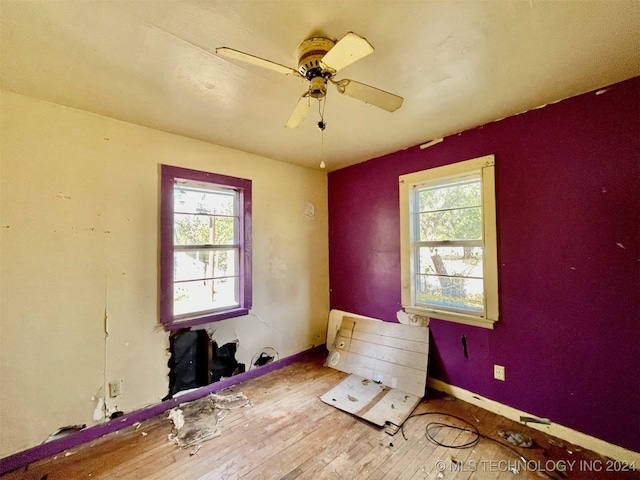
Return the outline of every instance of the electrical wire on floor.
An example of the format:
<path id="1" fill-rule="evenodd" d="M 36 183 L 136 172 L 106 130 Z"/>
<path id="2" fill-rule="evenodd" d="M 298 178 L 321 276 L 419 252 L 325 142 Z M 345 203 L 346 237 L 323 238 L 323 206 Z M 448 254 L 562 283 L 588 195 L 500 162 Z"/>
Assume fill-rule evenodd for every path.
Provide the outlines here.
<path id="1" fill-rule="evenodd" d="M 478 444 L 481 439 L 489 440 L 509 450 L 517 456 L 524 464 L 528 464 L 529 460 L 512 447 L 481 433 L 478 428 L 467 420 L 445 412 L 424 412 L 409 416 L 402 425 L 400 430 L 405 441 L 409 440 L 404 432 L 404 426 L 408 420 L 421 416 L 432 415 L 443 415 L 457 420 L 468 426 L 462 427 L 441 421 L 433 422 L 429 422 L 425 428 L 425 436 L 431 442 L 441 447 L 455 449 L 464 449 L 471 448 Z M 444 428 L 472 434 L 472 439 L 462 444 L 445 444 L 437 440 L 433 432 L 436 428 L 439 433 Z M 552 480 L 559 480 L 547 471 L 540 471 Z"/>

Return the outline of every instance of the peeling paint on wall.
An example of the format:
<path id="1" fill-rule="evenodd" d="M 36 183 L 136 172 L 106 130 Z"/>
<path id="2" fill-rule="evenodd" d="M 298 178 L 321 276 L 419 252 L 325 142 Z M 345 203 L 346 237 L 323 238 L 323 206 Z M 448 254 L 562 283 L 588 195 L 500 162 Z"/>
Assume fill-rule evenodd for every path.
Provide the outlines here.
<path id="1" fill-rule="evenodd" d="M 271 345 L 284 357 L 308 349 L 324 333 L 328 311 L 328 273 L 326 173 L 304 168 L 25 97 L 3 91 L 0 118 L 12 118 L 0 128 L 2 219 L 2 334 L 0 349 L 0 368 L 3 375 L 3 407 L 16 414 L 0 417 L 0 457 L 38 444 L 60 425 L 92 424 L 98 396 L 103 398 L 108 410 L 129 412 L 160 400 L 166 395 L 169 338 L 157 321 L 157 210 L 158 163 L 172 163 L 179 157 L 181 166 L 254 180 L 254 314 L 215 323 L 215 336 L 219 346 L 241 337 L 235 358 L 246 365 L 263 345 Z M 123 380 L 127 392 L 116 400 L 106 397 L 108 381 Z M 65 334 L 32 336 L 45 318 L 49 329 Z M 314 222 L 303 214 L 306 202 L 314 204 Z M 105 353 L 104 309 L 108 315 L 108 340 Z M 45 399 L 41 395 L 42 387 L 49 391 Z M 47 243 L 47 249 L 38 248 L 39 242 Z M 33 347 L 25 351 L 26 341 Z"/>

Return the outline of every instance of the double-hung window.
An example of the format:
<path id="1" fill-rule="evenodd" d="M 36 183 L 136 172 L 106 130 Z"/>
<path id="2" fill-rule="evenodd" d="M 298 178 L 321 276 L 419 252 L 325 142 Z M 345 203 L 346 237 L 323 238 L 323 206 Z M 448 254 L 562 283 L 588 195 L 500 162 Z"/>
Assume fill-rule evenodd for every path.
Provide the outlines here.
<path id="1" fill-rule="evenodd" d="M 495 215 L 494 156 L 488 156 L 401 176 L 400 183 L 402 282 L 402 302 L 407 312 L 456 322 L 493 328 L 493 324 L 498 318 L 497 262 Z"/>
<path id="2" fill-rule="evenodd" d="M 180 328 L 248 314 L 251 303 L 251 180 L 163 165 L 161 175 L 160 292 L 160 313 L 161 321 L 167 329 Z"/>

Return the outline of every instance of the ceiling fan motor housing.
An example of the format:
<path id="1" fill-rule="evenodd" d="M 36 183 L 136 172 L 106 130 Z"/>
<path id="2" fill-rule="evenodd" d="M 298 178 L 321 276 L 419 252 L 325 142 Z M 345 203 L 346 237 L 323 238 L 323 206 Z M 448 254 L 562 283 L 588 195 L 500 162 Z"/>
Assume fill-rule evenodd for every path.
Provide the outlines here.
<path id="1" fill-rule="evenodd" d="M 311 81 L 313 78 L 321 76 L 330 76 L 329 72 L 323 72 L 321 61 L 326 54 L 336 44 L 333 40 L 322 37 L 314 37 L 304 41 L 296 48 L 296 55 L 298 59 L 298 71 L 306 78 Z"/>

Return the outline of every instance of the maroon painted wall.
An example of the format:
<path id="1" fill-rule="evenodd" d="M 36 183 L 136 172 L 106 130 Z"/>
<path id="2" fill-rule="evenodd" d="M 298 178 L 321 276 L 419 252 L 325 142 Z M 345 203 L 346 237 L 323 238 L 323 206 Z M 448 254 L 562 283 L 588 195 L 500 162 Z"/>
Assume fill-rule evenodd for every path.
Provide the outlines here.
<path id="1" fill-rule="evenodd" d="M 496 177 L 500 320 L 494 331 L 437 320 L 431 320 L 432 347 L 430 376 L 634 451 L 640 451 L 640 178 L 640 77 L 613 86 L 603 94 L 589 93 L 445 138 L 444 142 L 424 150 L 415 147 L 329 173 L 329 227 L 331 307 L 396 322 L 395 312 L 400 309 L 400 268 L 398 175 L 490 154 L 496 154 Z M 493 363 L 506 366 L 506 382 L 493 380 Z M 466 334 L 470 358 L 464 358 L 461 336 Z"/>

